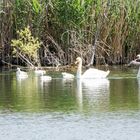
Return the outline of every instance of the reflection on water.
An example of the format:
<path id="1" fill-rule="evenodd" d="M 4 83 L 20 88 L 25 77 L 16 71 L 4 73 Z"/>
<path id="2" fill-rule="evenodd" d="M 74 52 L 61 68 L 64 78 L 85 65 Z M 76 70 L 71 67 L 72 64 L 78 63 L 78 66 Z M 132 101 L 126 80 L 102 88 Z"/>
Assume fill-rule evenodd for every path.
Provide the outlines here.
<path id="1" fill-rule="evenodd" d="M 42 82 L 39 76 L 30 75 L 28 79 L 17 79 L 15 74 L 10 74 L 1 75 L 0 82 L 1 82 L 0 89 L 0 107 L 4 109 L 9 109 L 14 111 L 37 112 L 43 111 L 66 112 L 72 112 L 79 111 L 85 113 L 95 112 L 97 111 L 102 112 L 106 112 L 114 110 L 135 109 L 139 109 L 139 104 L 140 80 L 135 78 L 111 77 L 108 79 L 86 79 L 82 80 L 70 79 L 72 80 L 67 79 L 63 79 L 58 77 L 54 78 L 50 81 Z"/>
<path id="2" fill-rule="evenodd" d="M 17 79 L 14 72 L 1 73 L 0 78 L 0 126 L 0 137 L 6 140 L 12 139 L 15 140 L 23 140 L 27 139 L 34 140 L 34 139 L 41 140 L 66 140 L 64 139 L 71 140 L 75 139 L 78 140 L 93 140 L 91 139 L 109 140 L 122 139 L 120 140 L 131 139 L 138 140 L 140 137 L 139 131 L 140 131 L 140 85 L 140 80 L 133 76 L 128 71 L 125 78 L 125 72 L 121 73 L 119 70 L 120 73 L 114 74 L 114 73 L 107 79 L 84 79 L 84 81 L 74 79 L 72 80 L 65 79 L 65 80 L 61 78 L 61 74 L 56 76 L 52 75 L 53 79 L 50 81 L 42 82 L 40 76 L 35 76 L 31 74 L 27 79 Z"/>
<path id="3" fill-rule="evenodd" d="M 82 107 L 85 102 L 85 106 L 88 106 L 88 110 L 95 110 L 93 111 L 102 110 L 107 110 L 107 109 L 109 105 L 109 80 L 107 79 L 85 79 L 81 80 L 77 80 L 77 85 L 76 89 L 77 89 L 76 93 L 77 97 L 77 101 L 79 104 L 80 108 Z M 84 99 L 84 103 L 83 101 Z"/>
<path id="4" fill-rule="evenodd" d="M 79 78 L 78 80 L 77 78 L 76 83 L 77 81 L 76 86 L 76 100 L 79 107 L 79 111 L 82 111 L 83 109 L 83 99 L 82 86 L 82 82 Z"/>

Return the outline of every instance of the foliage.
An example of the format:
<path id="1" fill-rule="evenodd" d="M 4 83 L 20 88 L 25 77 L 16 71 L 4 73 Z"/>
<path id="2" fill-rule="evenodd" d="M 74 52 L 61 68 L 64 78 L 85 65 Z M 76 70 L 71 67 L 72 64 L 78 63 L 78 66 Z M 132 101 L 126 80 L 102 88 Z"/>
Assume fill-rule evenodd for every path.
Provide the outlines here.
<path id="1" fill-rule="evenodd" d="M 20 56 L 25 56 L 21 58 L 25 58 L 25 60 L 27 60 L 31 62 L 32 64 L 36 64 L 38 61 L 38 49 L 40 48 L 41 42 L 39 42 L 38 38 L 36 38 L 31 35 L 31 30 L 30 32 L 29 26 L 24 29 L 19 31 L 17 31 L 18 36 L 19 34 L 19 38 L 15 40 L 14 38 L 12 41 L 11 46 L 13 46 L 14 47 L 13 52 L 14 54 L 18 54 Z"/>
<path id="2" fill-rule="evenodd" d="M 42 46 L 40 50 L 40 54 L 41 62 L 45 65 L 49 64 L 53 64 L 57 61 L 63 65 L 68 64 L 74 61 L 75 57 L 81 55 L 86 62 L 89 63 L 94 53 L 95 53 L 96 63 L 101 64 L 102 62 L 100 58 L 107 63 L 112 64 L 121 64 L 126 63 L 136 55 L 140 51 L 139 47 L 140 43 L 140 1 L 138 0 L 71 0 L 11 0 L 0 2 L 0 30 L 1 34 L 0 39 L 0 52 L 2 59 L 6 59 L 8 57 L 12 58 L 11 55 L 11 39 L 17 38 L 17 30 L 21 30 L 29 25 L 33 35 L 39 38 L 43 42 Z"/>

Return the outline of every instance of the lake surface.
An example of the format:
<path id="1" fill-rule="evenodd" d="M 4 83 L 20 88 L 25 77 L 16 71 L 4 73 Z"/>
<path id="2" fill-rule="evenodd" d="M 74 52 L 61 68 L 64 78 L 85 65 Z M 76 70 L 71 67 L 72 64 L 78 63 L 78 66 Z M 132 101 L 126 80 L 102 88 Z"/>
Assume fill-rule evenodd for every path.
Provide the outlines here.
<path id="1" fill-rule="evenodd" d="M 40 76 L 36 76 L 31 72 L 29 72 L 29 78 L 22 80 L 17 79 L 15 74 L 16 70 L 11 70 L 5 69 L 0 71 L 0 139 L 3 140 L 119 140 L 140 140 L 140 79 L 136 79 L 137 69 L 133 68 L 117 67 L 112 67 L 110 75 L 107 79 L 97 79 L 80 81 L 75 79 L 73 80 L 64 80 L 59 72 L 56 73 L 52 72 L 48 74 L 53 77 L 51 81 L 47 82 L 41 82 Z"/>

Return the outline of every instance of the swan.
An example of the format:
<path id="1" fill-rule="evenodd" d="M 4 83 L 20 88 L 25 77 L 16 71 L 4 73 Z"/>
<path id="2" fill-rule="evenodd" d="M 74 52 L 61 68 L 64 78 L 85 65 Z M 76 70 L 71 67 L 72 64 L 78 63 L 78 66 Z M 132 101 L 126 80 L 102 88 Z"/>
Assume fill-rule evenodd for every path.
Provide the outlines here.
<path id="1" fill-rule="evenodd" d="M 76 60 L 75 64 L 77 64 L 78 65 L 76 77 L 80 79 L 81 78 L 93 79 L 94 78 L 106 78 L 110 72 L 109 70 L 107 71 L 99 70 L 94 68 L 90 68 L 87 70 L 82 74 L 82 61 L 81 57 L 77 57 Z"/>
<path id="2" fill-rule="evenodd" d="M 51 81 L 52 79 L 52 77 L 51 76 L 43 75 L 40 77 L 42 82 Z"/>
<path id="3" fill-rule="evenodd" d="M 137 58 L 133 60 L 127 65 L 129 66 L 133 65 L 140 66 L 140 55 L 139 53 L 136 57 Z"/>
<path id="4" fill-rule="evenodd" d="M 74 75 L 66 72 L 62 72 L 62 77 L 65 79 L 73 79 L 74 77 Z"/>
<path id="5" fill-rule="evenodd" d="M 20 68 L 17 68 L 16 75 L 17 77 L 22 79 L 23 77 L 23 79 L 28 77 L 28 74 L 25 72 L 20 70 Z"/>
<path id="6" fill-rule="evenodd" d="M 43 75 L 47 72 L 44 70 L 38 70 L 38 68 L 36 66 L 35 69 L 34 73 L 37 75 Z"/>
<path id="7" fill-rule="evenodd" d="M 139 66 L 139 69 L 137 74 L 137 78 L 140 78 L 140 55 L 139 53 L 136 57 L 136 59 L 131 61 L 128 65 L 129 66 L 134 65 Z"/>

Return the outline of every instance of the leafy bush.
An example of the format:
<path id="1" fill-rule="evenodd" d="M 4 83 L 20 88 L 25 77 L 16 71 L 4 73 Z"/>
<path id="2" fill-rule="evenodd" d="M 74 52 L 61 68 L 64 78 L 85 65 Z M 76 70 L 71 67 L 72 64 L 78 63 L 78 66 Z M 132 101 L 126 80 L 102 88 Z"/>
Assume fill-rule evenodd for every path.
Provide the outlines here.
<path id="1" fill-rule="evenodd" d="M 19 35 L 18 39 L 13 39 L 11 45 L 11 46 L 15 47 L 13 49 L 13 53 L 17 55 L 22 59 L 25 59 L 23 60 L 27 62 L 26 63 L 32 66 L 36 64 L 39 65 L 40 65 L 38 54 L 38 50 L 40 47 L 41 43 L 38 38 L 33 37 L 29 28 L 29 26 L 24 29 L 19 31 L 17 31 L 18 37 Z"/>

